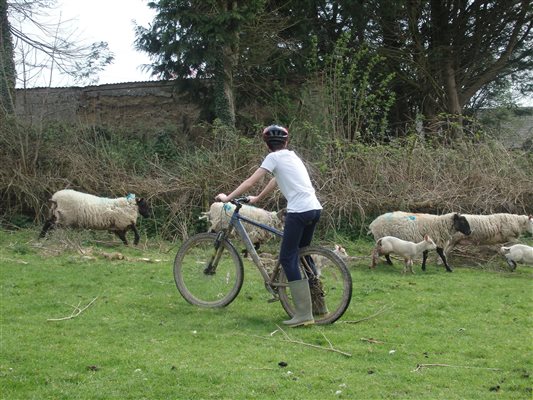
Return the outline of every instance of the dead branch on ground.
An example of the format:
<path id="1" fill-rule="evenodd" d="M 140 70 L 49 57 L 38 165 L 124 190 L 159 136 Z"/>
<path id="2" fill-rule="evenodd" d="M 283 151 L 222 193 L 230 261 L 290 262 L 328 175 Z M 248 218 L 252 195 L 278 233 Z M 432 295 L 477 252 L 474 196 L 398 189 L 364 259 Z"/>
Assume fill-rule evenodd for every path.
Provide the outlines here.
<path id="1" fill-rule="evenodd" d="M 291 338 L 279 325 L 276 325 L 278 330 L 282 332 L 287 342 L 303 345 L 309 347 L 318 349 L 328 351 L 339 353 L 345 356 L 349 357 L 353 356 L 351 354 L 334 348 L 332 344 L 328 338 L 321 332 L 322 335 L 329 345 L 329 347 L 320 346 L 304 342 L 300 340 Z M 270 334 L 272 336 L 276 331 Z"/>
<path id="2" fill-rule="evenodd" d="M 60 321 L 72 319 L 77 317 L 89 307 L 96 301 L 98 297 L 96 297 L 84 307 L 83 308 L 79 308 L 81 302 L 76 306 L 72 306 L 74 309 L 71 315 L 66 317 L 58 318 L 47 319 L 47 321 Z"/>
<path id="3" fill-rule="evenodd" d="M 417 367 L 411 372 L 418 372 L 422 370 L 423 368 L 438 367 L 443 367 L 460 368 L 477 369 L 481 369 L 497 371 L 501 371 L 501 369 L 497 368 L 476 367 L 469 366 L 465 366 L 453 365 L 436 363 L 434 364 L 417 364 Z"/>
<path id="4" fill-rule="evenodd" d="M 366 321 L 376 317 L 386 311 L 389 307 L 390 306 L 384 306 L 384 307 L 374 314 L 364 318 L 358 320 L 338 321 L 337 323 L 357 324 L 358 323 Z"/>

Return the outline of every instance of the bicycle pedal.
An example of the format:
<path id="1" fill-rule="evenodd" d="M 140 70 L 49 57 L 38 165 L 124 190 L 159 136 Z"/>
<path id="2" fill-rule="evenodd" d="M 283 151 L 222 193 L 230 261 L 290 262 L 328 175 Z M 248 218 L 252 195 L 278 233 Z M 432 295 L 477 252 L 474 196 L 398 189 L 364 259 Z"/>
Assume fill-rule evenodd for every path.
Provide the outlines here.
<path id="1" fill-rule="evenodd" d="M 267 300 L 268 303 L 273 303 L 279 301 L 279 298 L 278 297 L 274 297 L 272 298 Z"/>

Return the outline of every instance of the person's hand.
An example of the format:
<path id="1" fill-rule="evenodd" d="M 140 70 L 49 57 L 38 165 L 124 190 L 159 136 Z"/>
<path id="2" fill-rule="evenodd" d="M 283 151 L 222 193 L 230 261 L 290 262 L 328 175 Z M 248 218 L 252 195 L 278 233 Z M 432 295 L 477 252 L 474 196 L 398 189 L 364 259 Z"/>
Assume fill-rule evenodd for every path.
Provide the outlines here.
<path id="1" fill-rule="evenodd" d="M 219 193 L 219 194 L 215 196 L 215 200 L 218 200 L 222 202 L 227 202 L 231 199 L 227 195 L 223 193 Z"/>
<path id="2" fill-rule="evenodd" d="M 258 196 L 248 196 L 249 202 L 249 204 L 254 204 L 258 202 Z"/>

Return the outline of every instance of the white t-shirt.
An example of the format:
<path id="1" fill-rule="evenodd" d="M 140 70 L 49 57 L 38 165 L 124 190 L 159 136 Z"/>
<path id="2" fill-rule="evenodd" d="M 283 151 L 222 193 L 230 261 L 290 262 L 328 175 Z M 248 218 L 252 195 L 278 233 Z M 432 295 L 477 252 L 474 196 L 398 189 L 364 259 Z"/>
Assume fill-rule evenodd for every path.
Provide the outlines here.
<path id="1" fill-rule="evenodd" d="M 268 154 L 260 166 L 270 172 L 275 178 L 280 189 L 287 201 L 287 212 L 302 212 L 323 209 L 317 198 L 307 170 L 301 159 L 292 151 L 284 149 L 282 149 Z"/>

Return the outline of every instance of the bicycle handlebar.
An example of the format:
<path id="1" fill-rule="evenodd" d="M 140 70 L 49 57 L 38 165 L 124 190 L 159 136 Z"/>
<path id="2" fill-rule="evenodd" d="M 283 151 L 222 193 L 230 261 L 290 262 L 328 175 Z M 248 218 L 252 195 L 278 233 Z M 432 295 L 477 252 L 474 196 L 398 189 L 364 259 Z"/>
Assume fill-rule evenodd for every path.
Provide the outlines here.
<path id="1" fill-rule="evenodd" d="M 249 203 L 250 200 L 248 196 L 243 196 L 241 197 L 240 197 L 230 200 L 231 203 L 237 206 L 237 205 L 241 205 L 244 204 Z"/>

